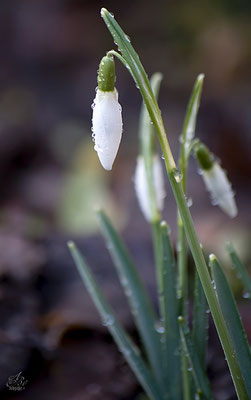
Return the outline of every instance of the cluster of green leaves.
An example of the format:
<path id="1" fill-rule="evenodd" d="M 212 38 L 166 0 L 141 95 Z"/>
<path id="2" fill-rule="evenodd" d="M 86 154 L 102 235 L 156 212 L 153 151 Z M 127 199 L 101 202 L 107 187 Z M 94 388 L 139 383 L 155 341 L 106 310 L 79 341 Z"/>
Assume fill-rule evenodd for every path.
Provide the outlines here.
<path id="1" fill-rule="evenodd" d="M 222 334 L 221 339 L 239 399 L 251 399 L 251 365 L 250 350 L 234 298 L 222 268 L 215 256 L 211 255 L 209 260 L 210 270 L 202 273 L 195 260 L 196 268 L 194 274 L 193 310 L 193 320 L 190 327 L 188 322 L 187 309 L 188 296 L 187 285 L 187 259 L 186 239 L 196 251 L 197 242 L 189 237 L 194 235 L 192 229 L 185 229 L 191 222 L 186 218 L 187 212 L 178 192 L 176 198 L 177 204 L 182 203 L 178 213 L 179 243 L 178 260 L 175 259 L 170 237 L 170 229 L 156 208 L 154 198 L 154 188 L 151 171 L 154 142 L 152 120 L 159 137 L 164 156 L 169 158 L 170 181 L 175 185 L 171 169 L 176 167 L 164 136 L 163 125 L 156 98 L 161 77 L 155 75 L 150 83 L 138 57 L 129 40 L 110 13 L 103 9 L 102 15 L 122 54 L 112 51 L 110 52 L 119 58 L 129 70 L 141 92 L 144 101 L 140 122 L 140 133 L 141 153 L 144 158 L 153 218 L 151 224 L 155 257 L 159 304 L 159 309 L 157 313 L 139 275 L 137 269 L 128 249 L 108 218 L 103 211 L 97 211 L 102 231 L 129 304 L 142 345 L 140 350 L 121 325 L 110 306 L 106 301 L 87 263 L 73 242 L 68 243 L 70 250 L 88 291 L 93 300 L 102 319 L 137 378 L 148 397 L 152 400 L 160 400 L 171 399 L 175 400 L 200 398 L 205 399 L 213 399 L 206 371 L 206 359 L 208 312 L 210 308 L 217 327 Z M 186 172 L 190 153 L 195 142 L 193 138 L 203 81 L 203 76 L 199 75 L 194 86 L 187 110 L 182 135 L 179 167 L 182 172 L 180 184 L 184 195 L 186 191 Z M 234 266 L 248 293 L 251 287 L 250 278 L 232 246 L 229 243 L 227 248 Z M 209 285 L 205 280 L 210 278 Z"/>

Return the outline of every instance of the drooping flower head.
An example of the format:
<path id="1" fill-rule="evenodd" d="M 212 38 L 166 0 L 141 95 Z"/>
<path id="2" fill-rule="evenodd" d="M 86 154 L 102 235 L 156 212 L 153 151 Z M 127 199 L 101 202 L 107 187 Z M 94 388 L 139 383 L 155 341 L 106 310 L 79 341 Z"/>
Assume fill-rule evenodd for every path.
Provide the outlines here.
<path id="1" fill-rule="evenodd" d="M 95 143 L 94 148 L 97 151 L 99 159 L 103 167 L 107 170 L 111 170 L 115 158 L 120 144 L 122 133 L 122 116 L 121 107 L 118 101 L 118 93 L 115 87 L 115 64 L 112 56 L 106 56 L 102 58 L 99 66 L 98 79 L 98 86 L 95 99 L 94 98 L 93 107 L 92 128 L 94 143 Z"/>
<path id="2" fill-rule="evenodd" d="M 200 142 L 196 147 L 195 151 L 196 157 L 200 166 L 202 173 L 202 175 L 205 185 L 211 196 L 212 204 L 217 205 L 228 215 L 232 218 L 236 216 L 238 212 L 237 209 L 234 197 L 234 193 L 232 190 L 231 184 L 228 179 L 225 172 L 220 165 L 214 158 L 205 145 Z"/>

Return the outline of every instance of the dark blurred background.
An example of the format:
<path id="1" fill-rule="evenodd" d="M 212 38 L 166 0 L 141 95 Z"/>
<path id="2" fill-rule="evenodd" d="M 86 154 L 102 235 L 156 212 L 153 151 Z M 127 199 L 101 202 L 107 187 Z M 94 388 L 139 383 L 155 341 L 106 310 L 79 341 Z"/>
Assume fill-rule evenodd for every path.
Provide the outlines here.
<path id="1" fill-rule="evenodd" d="M 189 171 L 188 192 L 193 201 L 191 209 L 200 238 L 206 250 L 216 252 L 225 264 L 237 295 L 242 293 L 241 285 L 232 277 L 224 247 L 225 240 L 231 239 L 245 261 L 250 266 L 251 176 L 251 46 L 251 2 L 247 0 L 157 1 L 105 2 L 78 0 L 13 0 L 1 2 L 0 7 L 0 268 L 0 388 L 2 398 L 39 399 L 136 399 L 140 390 L 98 317 L 80 281 L 66 248 L 67 239 L 75 239 L 101 281 L 106 295 L 114 306 L 122 321 L 133 334 L 133 326 L 103 241 L 99 235 L 94 208 L 99 205 L 105 209 L 122 232 L 137 262 L 151 293 L 155 290 L 154 286 L 150 232 L 138 208 L 133 187 L 133 177 L 138 147 L 137 129 L 141 99 L 131 77 L 122 65 L 117 63 L 117 87 L 123 111 L 124 129 L 122 143 L 112 171 L 108 173 L 102 169 L 91 141 L 91 106 L 95 93 L 98 64 L 103 55 L 115 46 L 100 16 L 100 8 L 104 6 L 111 11 L 130 37 L 149 75 L 157 71 L 164 74 L 159 99 L 171 146 L 177 159 L 179 138 L 187 104 L 193 83 L 200 72 L 206 73 L 196 133 L 220 159 L 233 185 L 239 212 L 236 220 L 230 220 L 217 208 L 212 206 L 193 160 Z M 220 400 L 235 398 L 223 360 L 218 372 L 210 363 L 220 351 L 216 344 L 209 352 L 209 366 L 216 395 Z M 172 237 L 175 242 L 175 204 L 167 181 L 167 195 L 164 215 L 172 227 Z M 24 391 L 16 392 L 5 387 L 9 377 L 22 372 L 28 382 Z M 247 304 L 244 298 L 240 303 L 246 328 L 251 332 L 247 322 Z"/>

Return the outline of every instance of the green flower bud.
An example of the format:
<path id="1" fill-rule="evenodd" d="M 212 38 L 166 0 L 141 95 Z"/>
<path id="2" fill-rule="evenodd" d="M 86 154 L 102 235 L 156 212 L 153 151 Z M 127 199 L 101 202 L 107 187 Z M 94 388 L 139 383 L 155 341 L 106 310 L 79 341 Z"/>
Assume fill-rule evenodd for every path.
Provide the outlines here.
<path id="1" fill-rule="evenodd" d="M 101 61 L 99 66 L 98 77 L 97 82 L 98 80 L 98 89 L 104 92 L 109 92 L 114 90 L 115 80 L 115 64 L 114 60 L 112 56 L 104 56 Z"/>
<path id="2" fill-rule="evenodd" d="M 198 162 L 202 170 L 209 170 L 213 167 L 214 159 L 208 148 L 202 143 L 198 143 L 195 148 L 195 154 Z"/>

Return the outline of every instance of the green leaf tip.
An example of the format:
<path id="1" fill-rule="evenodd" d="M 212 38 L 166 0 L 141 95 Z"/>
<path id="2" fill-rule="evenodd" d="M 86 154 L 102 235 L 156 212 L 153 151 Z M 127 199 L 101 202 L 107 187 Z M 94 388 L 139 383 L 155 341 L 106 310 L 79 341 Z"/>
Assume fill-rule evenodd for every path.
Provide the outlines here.
<path id="1" fill-rule="evenodd" d="M 213 262 L 217 261 L 217 259 L 215 255 L 214 254 L 210 254 L 209 256 L 209 260 L 210 264 L 215 263 Z"/>
<path id="2" fill-rule="evenodd" d="M 198 83 L 202 83 L 204 81 L 205 75 L 206 74 L 202 73 L 198 75 L 197 80 Z"/>
<path id="3" fill-rule="evenodd" d="M 114 17 L 114 15 L 105 8 L 101 8 L 101 11 L 100 12 L 101 16 L 103 19 L 108 16 Z"/>
<path id="4" fill-rule="evenodd" d="M 104 212 L 102 208 L 98 206 L 95 208 L 95 213 L 98 215 L 105 213 Z"/>
<path id="5" fill-rule="evenodd" d="M 108 10 L 106 8 L 102 7 L 100 13 L 102 18 L 104 15 L 104 14 L 108 12 Z"/>
<path id="6" fill-rule="evenodd" d="M 74 242 L 70 240 L 70 241 L 67 242 L 67 245 L 70 250 L 72 250 L 76 248 L 75 243 Z"/>
<path id="7" fill-rule="evenodd" d="M 225 246 L 226 244 L 226 249 L 228 250 L 232 250 L 233 248 L 233 246 L 231 242 L 230 241 L 226 241 Z"/>

